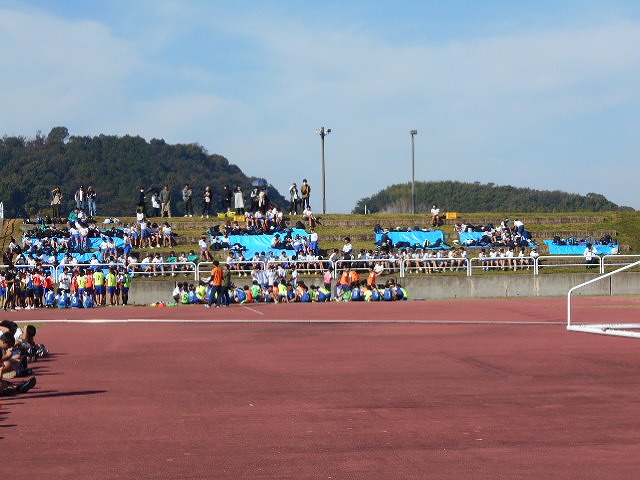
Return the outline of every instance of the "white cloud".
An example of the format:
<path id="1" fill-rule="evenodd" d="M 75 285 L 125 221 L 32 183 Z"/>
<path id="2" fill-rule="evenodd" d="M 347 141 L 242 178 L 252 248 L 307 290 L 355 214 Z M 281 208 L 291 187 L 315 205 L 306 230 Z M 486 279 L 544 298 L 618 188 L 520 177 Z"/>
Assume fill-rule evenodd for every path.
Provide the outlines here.
<path id="1" fill-rule="evenodd" d="M 3 108 L 8 115 L 2 129 L 24 134 L 33 134 L 32 127 L 46 124 L 59 124 L 66 119 L 82 118 L 86 114 L 98 110 L 106 111 L 125 102 L 124 93 L 127 81 L 134 72 L 140 61 L 131 45 L 111 33 L 107 27 L 95 21 L 67 21 L 36 10 L 22 11 L 1 10 L 0 15 L 0 31 L 3 47 L 0 53 L 0 62 L 7 67 L 0 78 L 0 93 L 3 97 Z"/>

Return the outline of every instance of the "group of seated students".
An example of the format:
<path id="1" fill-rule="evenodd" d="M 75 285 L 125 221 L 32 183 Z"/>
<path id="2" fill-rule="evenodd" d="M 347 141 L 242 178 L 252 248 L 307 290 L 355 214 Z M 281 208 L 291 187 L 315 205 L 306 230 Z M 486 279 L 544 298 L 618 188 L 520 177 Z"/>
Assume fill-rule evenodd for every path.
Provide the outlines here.
<path id="1" fill-rule="evenodd" d="M 283 210 L 279 208 L 274 204 L 269 204 L 269 208 L 263 209 L 257 208 L 253 210 L 246 211 L 243 216 L 239 216 L 244 218 L 244 226 L 240 225 L 238 220 L 233 221 L 227 220 L 224 225 L 213 227 L 219 230 L 217 233 L 212 232 L 212 234 L 241 235 L 251 235 L 253 234 L 283 232 L 286 228 L 286 220 Z M 320 223 L 313 213 L 310 206 L 306 206 L 302 213 L 302 226 L 296 228 L 303 228 L 306 223 L 311 229 Z"/>
<path id="2" fill-rule="evenodd" d="M 37 330 L 34 325 L 27 325 L 23 330 L 14 322 L 4 319 L 0 324 L 0 345 L 2 358 L 0 362 L 0 396 L 6 396 L 21 393 L 25 393 L 36 385 L 36 377 L 32 375 L 34 370 L 28 365 L 48 355 L 48 351 L 44 345 L 36 343 L 35 338 Z M 18 382 L 11 382 L 10 379 L 18 379 Z"/>
<path id="3" fill-rule="evenodd" d="M 10 260 L 14 263 L 20 262 L 19 255 L 28 258 L 36 258 L 43 262 L 55 264 L 59 254 L 74 254 L 91 253 L 93 244 L 93 251 L 100 255 L 101 261 L 105 264 L 108 260 L 122 256 L 126 259 L 134 248 L 147 248 L 151 249 L 176 246 L 175 234 L 171 226 L 167 221 L 162 224 L 152 223 L 143 215 L 139 217 L 135 223 L 122 225 L 118 219 L 112 227 L 110 218 L 108 228 L 101 227 L 95 220 L 86 218 L 83 212 L 76 209 L 69 215 L 66 225 L 62 226 L 48 224 L 43 221 L 35 228 L 24 233 L 19 244 L 13 237 L 4 255 L 6 260 Z M 101 241 L 90 241 L 90 239 L 101 239 Z"/>
<path id="4" fill-rule="evenodd" d="M 230 251 L 225 263 L 229 265 L 232 273 L 236 273 L 241 276 L 255 276 L 258 270 L 262 270 L 268 272 L 271 270 L 285 271 L 290 275 L 297 273 L 319 273 L 329 266 L 332 263 L 315 254 L 311 248 L 305 246 L 305 250 L 294 252 L 291 257 L 286 251 L 282 251 L 278 257 L 272 250 L 267 256 L 264 252 L 256 252 L 250 259 L 246 259 L 243 252 L 239 252 L 237 257 Z"/>
<path id="5" fill-rule="evenodd" d="M 465 247 L 485 247 L 501 248 L 499 247 L 523 248 L 535 246 L 530 233 L 526 231 L 524 223 L 519 218 L 511 222 L 507 217 L 497 227 L 492 224 L 486 225 L 456 224 L 455 229 L 458 233 L 469 232 L 483 233 L 478 239 L 469 239 L 464 242 Z"/>
<path id="6" fill-rule="evenodd" d="M 383 270 L 380 265 L 370 266 L 366 281 L 361 280 L 358 270 L 347 266 L 342 272 L 336 286 L 336 301 L 384 301 L 407 300 L 408 296 L 407 290 L 393 280 L 389 280 L 383 285 L 378 283 L 379 277 Z"/>
<path id="7" fill-rule="evenodd" d="M 222 305 L 256 303 L 322 303 L 332 301 L 383 301 L 408 300 L 408 294 L 406 289 L 392 281 L 379 285 L 356 281 L 348 285 L 338 283 L 333 299 L 331 287 L 324 284 L 320 286 L 314 285 L 308 285 L 304 282 L 276 281 L 271 285 L 263 286 L 254 280 L 251 285 L 233 286 L 228 293 L 228 298 L 222 298 Z M 197 285 L 178 282 L 173 292 L 174 303 L 183 305 L 198 304 L 208 304 L 213 290 L 202 281 Z M 214 297 L 213 302 L 217 301 Z"/>
<path id="8" fill-rule="evenodd" d="M 466 250 L 462 248 L 452 248 L 447 251 L 441 250 L 414 250 L 409 248 L 404 252 L 405 268 L 405 272 L 426 273 L 437 273 L 447 270 L 452 271 L 465 270 L 468 260 L 468 255 Z"/>
<path id="9" fill-rule="evenodd" d="M 559 236 L 555 236 L 552 242 L 554 245 L 561 246 L 585 246 L 583 247 L 592 246 L 613 246 L 617 245 L 617 240 L 613 238 L 609 234 L 605 234 L 599 239 L 594 239 L 593 237 L 583 238 L 579 238 L 573 237 L 563 238 Z"/>
<path id="10" fill-rule="evenodd" d="M 222 292 L 221 305 L 255 303 L 293 303 L 328 302 L 331 298 L 331 290 L 323 286 L 312 285 L 308 286 L 302 281 L 275 281 L 269 285 L 261 285 L 254 279 L 251 285 L 232 285 L 228 292 Z M 212 288 L 202 281 L 197 285 L 178 282 L 172 294 L 175 303 L 184 305 L 195 304 L 203 304 L 216 303 L 218 297 L 210 298 L 213 293 Z"/>
<path id="11" fill-rule="evenodd" d="M 516 255 L 514 247 L 507 248 L 490 248 L 488 252 L 483 248 L 478 255 L 482 265 L 483 271 L 498 270 L 511 270 L 515 271 L 519 269 L 529 269 L 534 265 L 535 259 L 540 256 L 537 248 L 533 247 L 527 256 L 521 247 Z"/>
<path id="12" fill-rule="evenodd" d="M 108 269 L 106 275 L 102 268 L 92 268 L 70 267 L 65 266 L 59 274 L 57 280 L 57 286 L 51 271 L 37 267 L 32 269 L 10 268 L 5 271 L 0 271 L 0 306 L 5 310 L 12 310 L 44 308 L 90 308 L 108 305 L 114 306 L 119 304 L 127 305 L 133 276 L 131 272 L 123 268 L 112 267 Z"/>

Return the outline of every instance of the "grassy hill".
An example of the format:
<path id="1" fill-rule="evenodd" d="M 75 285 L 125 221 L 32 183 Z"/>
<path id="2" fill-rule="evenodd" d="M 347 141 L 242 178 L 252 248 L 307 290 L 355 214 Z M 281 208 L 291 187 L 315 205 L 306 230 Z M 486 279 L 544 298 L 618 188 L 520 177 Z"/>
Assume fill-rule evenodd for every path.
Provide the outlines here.
<path id="1" fill-rule="evenodd" d="M 494 214 L 507 211 L 534 212 L 541 213 L 552 212 L 561 213 L 591 211 L 604 212 L 608 211 L 633 210 L 629 207 L 620 206 L 610 201 L 600 194 L 592 193 L 581 195 L 558 191 L 549 191 L 503 185 L 485 184 L 478 182 L 468 183 L 456 181 L 415 182 L 416 212 L 429 212 L 433 203 L 438 204 L 444 210 L 463 212 L 490 212 Z M 362 213 L 366 212 L 383 213 L 400 213 L 411 212 L 411 183 L 391 185 L 369 197 L 359 200 L 351 213 Z"/>

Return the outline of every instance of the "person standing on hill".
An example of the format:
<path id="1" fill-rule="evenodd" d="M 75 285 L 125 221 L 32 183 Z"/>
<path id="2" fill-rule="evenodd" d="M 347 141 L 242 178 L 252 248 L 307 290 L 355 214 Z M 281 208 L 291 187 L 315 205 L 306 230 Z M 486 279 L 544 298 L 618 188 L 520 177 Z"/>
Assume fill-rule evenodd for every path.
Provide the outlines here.
<path id="1" fill-rule="evenodd" d="M 290 215 L 295 214 L 297 216 L 300 202 L 300 195 L 296 183 L 293 183 L 289 189 L 291 206 L 290 209 Z"/>
<path id="2" fill-rule="evenodd" d="M 212 194 L 210 186 L 206 186 L 203 194 L 202 203 L 202 214 L 203 219 L 206 214 L 206 218 L 209 218 L 211 211 Z"/>
<path id="3" fill-rule="evenodd" d="M 185 206 L 185 213 L 184 217 L 193 217 L 192 194 L 192 190 L 188 182 L 182 190 L 182 195 Z"/>
<path id="4" fill-rule="evenodd" d="M 161 204 L 159 200 L 159 195 L 157 192 L 153 192 L 151 197 L 152 215 L 154 217 L 160 217 L 161 213 Z"/>
<path id="5" fill-rule="evenodd" d="M 254 213 L 258 210 L 258 208 L 259 188 L 258 187 L 254 187 L 251 192 L 250 197 L 250 210 L 253 214 Z"/>
<path id="6" fill-rule="evenodd" d="M 82 211 L 85 210 L 86 206 L 86 193 L 83 186 L 81 185 L 78 190 L 75 194 L 74 199 L 75 200 L 77 209 Z"/>
<path id="7" fill-rule="evenodd" d="M 229 213 L 231 210 L 231 206 L 234 194 L 229 185 L 225 185 L 223 188 L 222 199 L 223 205 L 226 210 L 226 213 Z"/>
<path id="8" fill-rule="evenodd" d="M 262 188 L 259 193 L 258 198 L 258 210 L 264 215 L 265 215 L 268 207 L 268 201 L 269 201 L 267 193 L 265 188 Z"/>
<path id="9" fill-rule="evenodd" d="M 96 199 L 97 195 L 95 190 L 94 190 L 93 186 L 89 186 L 86 193 L 88 208 L 88 217 L 93 218 L 96 214 Z"/>
<path id="10" fill-rule="evenodd" d="M 159 195 L 159 198 L 161 206 L 161 216 L 171 218 L 172 214 L 171 213 L 171 192 L 167 184 L 165 184 Z"/>
<path id="11" fill-rule="evenodd" d="M 302 200 L 303 204 L 303 208 L 309 207 L 310 205 L 310 196 L 311 188 L 307 181 L 307 179 L 303 179 L 303 183 L 300 190 Z"/>
<path id="12" fill-rule="evenodd" d="M 236 185 L 236 190 L 234 194 L 234 204 L 237 216 L 238 215 L 243 215 L 245 210 L 244 203 L 244 195 L 242 189 L 240 185 Z"/>
<path id="13" fill-rule="evenodd" d="M 140 186 L 138 197 L 137 207 L 139 212 L 143 214 L 143 216 L 146 216 L 145 192 L 144 188 Z"/>
<path id="14" fill-rule="evenodd" d="M 53 218 L 56 219 L 60 218 L 62 201 L 63 196 L 59 187 L 56 187 L 52 192 L 52 202 L 51 200 L 52 212 Z"/>

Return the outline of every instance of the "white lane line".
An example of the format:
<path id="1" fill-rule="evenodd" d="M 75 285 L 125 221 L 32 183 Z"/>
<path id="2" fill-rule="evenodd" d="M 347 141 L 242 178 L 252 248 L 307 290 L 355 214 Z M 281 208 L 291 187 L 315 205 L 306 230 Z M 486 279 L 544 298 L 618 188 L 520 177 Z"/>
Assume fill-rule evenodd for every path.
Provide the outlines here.
<path id="1" fill-rule="evenodd" d="M 152 324 L 167 323 L 183 323 L 248 324 L 253 323 L 260 324 L 277 323 L 284 324 L 406 324 L 443 325 L 485 325 L 502 326 L 517 325 L 528 326 L 532 325 L 545 326 L 567 325 L 565 321 L 488 321 L 444 320 L 369 320 L 311 319 L 48 319 L 38 320 L 34 319 L 27 323 L 75 323 L 82 324 L 103 323 L 107 324 L 112 323 L 116 324 L 127 323 L 148 323 Z"/>

